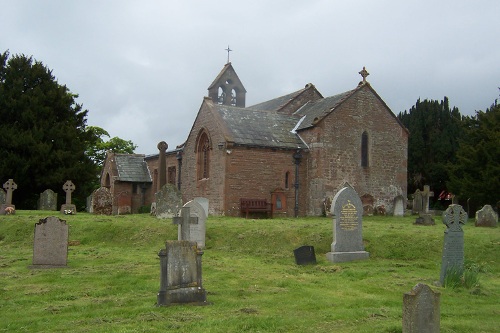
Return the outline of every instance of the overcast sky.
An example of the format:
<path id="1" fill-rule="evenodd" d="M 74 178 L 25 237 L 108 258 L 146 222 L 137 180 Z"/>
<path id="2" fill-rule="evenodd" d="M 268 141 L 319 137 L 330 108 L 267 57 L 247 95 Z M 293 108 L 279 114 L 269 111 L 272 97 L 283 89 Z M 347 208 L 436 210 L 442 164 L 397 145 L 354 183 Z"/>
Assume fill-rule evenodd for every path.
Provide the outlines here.
<path id="1" fill-rule="evenodd" d="M 115 0 L 0 0 L 0 52 L 32 56 L 52 70 L 59 83 L 80 96 L 77 100 L 88 112 L 88 125 L 103 127 L 113 136 L 132 141 L 138 146 L 136 153 L 156 154 L 158 141 L 166 141 L 171 149 L 185 141 L 209 86 L 227 61 L 226 47 L 231 46 L 230 60 L 247 91 L 247 107 L 300 89 L 312 82 L 325 97 L 353 89 L 361 79 L 358 73 L 365 65 L 370 74 L 367 79 L 395 114 L 411 108 L 418 98 L 440 100 L 445 96 L 464 114 L 471 115 L 477 110 L 485 110 L 499 97 L 500 75 L 500 0 L 413 1 L 383 0 L 346 1 L 324 0 L 222 0 L 137 1 Z"/>

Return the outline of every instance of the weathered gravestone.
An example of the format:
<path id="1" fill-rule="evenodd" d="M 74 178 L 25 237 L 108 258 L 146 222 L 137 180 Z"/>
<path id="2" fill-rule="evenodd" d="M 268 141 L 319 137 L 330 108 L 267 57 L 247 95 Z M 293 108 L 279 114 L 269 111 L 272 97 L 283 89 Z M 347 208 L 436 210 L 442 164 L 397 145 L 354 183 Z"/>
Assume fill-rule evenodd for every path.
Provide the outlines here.
<path id="1" fill-rule="evenodd" d="M 208 200 L 204 198 L 195 198 L 195 199 L 186 203 L 183 207 L 181 211 L 181 217 L 174 217 L 174 224 L 178 224 L 178 240 L 183 240 L 196 241 L 199 248 L 205 249 L 206 223 L 208 211 Z M 185 236 L 183 236 L 182 228 L 184 227 L 181 222 L 187 212 L 184 208 L 189 208 L 189 212 L 190 222 L 186 228 L 189 228 L 189 233 L 184 233 Z M 199 202 L 206 203 L 206 207 Z"/>
<path id="2" fill-rule="evenodd" d="M 5 203 L 6 195 L 4 190 L 1 187 L 0 190 L 0 205 L 6 204 Z"/>
<path id="3" fill-rule="evenodd" d="M 435 225 L 435 222 L 433 218 L 432 214 L 424 213 L 419 213 L 419 217 L 417 217 L 415 222 L 413 223 L 416 225 L 422 225 L 426 226 Z"/>
<path id="4" fill-rule="evenodd" d="M 157 295 L 157 305 L 159 306 L 180 303 L 206 304 L 206 292 L 202 285 L 202 259 L 203 252 L 197 246 L 196 242 L 188 241 L 173 241 L 166 241 L 165 249 L 161 249 L 158 255 L 160 258 L 160 289 Z"/>
<path id="5" fill-rule="evenodd" d="M 41 219 L 35 225 L 33 254 L 33 267 L 63 267 L 67 265 L 68 241 L 68 226 L 65 221 L 53 216 Z"/>
<path id="6" fill-rule="evenodd" d="M 418 214 L 422 212 L 423 210 L 423 198 L 420 190 L 418 188 L 415 192 L 413 197 L 412 214 Z"/>
<path id="7" fill-rule="evenodd" d="M 75 205 L 71 203 L 71 199 L 72 193 L 76 188 L 74 184 L 73 184 L 71 180 L 67 180 L 63 186 L 62 188 L 66 193 L 66 199 L 65 204 L 62 204 L 61 207 L 60 212 L 63 214 L 75 214 L 76 212 L 76 207 Z"/>
<path id="8" fill-rule="evenodd" d="M 430 212 L 429 199 L 434 196 L 434 192 L 432 191 L 430 191 L 430 186 L 428 185 L 424 185 L 424 190 L 421 192 L 422 196 L 422 205 L 423 213 L 428 213 Z"/>
<path id="9" fill-rule="evenodd" d="M 361 200 L 355 190 L 352 187 L 348 186 L 341 189 L 335 196 L 332 204 L 332 208 L 334 236 L 334 241 L 331 246 L 331 251 L 326 254 L 327 259 L 331 262 L 342 262 L 365 259 L 369 259 L 369 253 L 364 250 L 362 235 L 362 219 L 363 209 Z"/>
<path id="10" fill-rule="evenodd" d="M 155 194 L 156 210 L 156 214 L 157 218 L 171 218 L 177 215 L 182 207 L 182 197 L 180 191 L 173 184 L 167 183 Z"/>
<path id="11" fill-rule="evenodd" d="M 440 279 L 440 283 L 444 286 L 445 277 L 450 271 L 461 275 L 463 271 L 464 259 L 464 237 L 462 227 L 460 227 L 466 223 L 468 217 L 462 206 L 451 204 L 443 214 L 442 219 L 447 228 L 444 233 L 444 241 Z"/>
<path id="12" fill-rule="evenodd" d="M 5 199 L 5 203 L 0 206 L 0 215 L 13 214 L 15 213 L 15 205 L 12 204 L 12 197 L 13 191 L 17 189 L 17 184 L 12 180 L 14 179 L 9 179 L 8 181 L 3 184 L 3 187 L 6 191 Z"/>
<path id="13" fill-rule="evenodd" d="M 294 250 L 294 255 L 297 266 L 298 265 L 317 264 L 314 247 L 312 246 L 304 245 Z"/>
<path id="14" fill-rule="evenodd" d="M 418 283 L 409 293 L 403 294 L 402 333 L 436 333 L 440 332 L 440 292 L 434 292 L 428 285 Z"/>
<path id="15" fill-rule="evenodd" d="M 92 203 L 92 210 L 93 214 L 106 215 L 112 215 L 113 201 L 113 197 L 109 189 L 105 187 L 100 187 L 93 192 L 91 201 Z"/>
<path id="16" fill-rule="evenodd" d="M 405 210 L 405 201 L 403 196 L 401 195 L 399 195 L 394 198 L 393 211 L 393 216 L 404 216 Z"/>
<path id="17" fill-rule="evenodd" d="M 56 193 L 50 189 L 46 189 L 45 191 L 40 194 L 38 209 L 41 210 L 45 210 L 56 211 L 57 209 L 57 193 Z"/>
<path id="18" fill-rule="evenodd" d="M 493 209 L 490 205 L 486 205 L 480 210 L 476 211 L 475 224 L 476 227 L 497 227 L 498 221 L 498 215 Z"/>

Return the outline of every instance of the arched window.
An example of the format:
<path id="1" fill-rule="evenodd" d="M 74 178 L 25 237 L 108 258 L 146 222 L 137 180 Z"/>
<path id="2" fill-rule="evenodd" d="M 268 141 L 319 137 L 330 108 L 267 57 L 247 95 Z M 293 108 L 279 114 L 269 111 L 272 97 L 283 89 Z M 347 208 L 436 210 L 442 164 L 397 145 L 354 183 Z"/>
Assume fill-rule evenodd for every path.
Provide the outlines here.
<path id="1" fill-rule="evenodd" d="M 368 134 L 365 130 L 362 134 L 361 141 L 361 166 L 364 167 L 368 167 L 369 165 L 369 149 Z"/>
<path id="2" fill-rule="evenodd" d="M 226 99 L 226 95 L 225 88 L 224 86 L 220 86 L 218 90 L 218 104 L 224 104 L 224 103 Z"/>
<path id="3" fill-rule="evenodd" d="M 231 104 L 232 106 L 236 106 L 237 103 L 236 96 L 237 95 L 235 89 L 232 89 L 231 92 Z"/>
<path id="4" fill-rule="evenodd" d="M 196 150 L 197 154 L 197 175 L 198 180 L 206 178 L 209 178 L 209 172 L 210 150 L 210 143 L 209 138 L 206 132 L 203 132 L 199 137 Z"/>

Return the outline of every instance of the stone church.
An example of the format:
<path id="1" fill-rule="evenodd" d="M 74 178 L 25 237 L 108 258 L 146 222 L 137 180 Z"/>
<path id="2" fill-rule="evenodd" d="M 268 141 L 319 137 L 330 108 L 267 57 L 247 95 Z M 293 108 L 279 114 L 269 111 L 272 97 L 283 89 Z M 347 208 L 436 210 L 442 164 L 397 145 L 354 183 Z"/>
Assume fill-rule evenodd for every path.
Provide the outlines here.
<path id="1" fill-rule="evenodd" d="M 119 180 L 108 165 L 115 154 L 108 155 L 101 179 L 101 185 L 111 187 L 109 179 L 129 187 L 130 196 L 137 196 L 136 201 L 146 205 L 154 201 L 154 194 L 164 182 L 173 184 L 180 190 L 184 203 L 196 197 L 209 198 L 209 214 L 240 216 L 240 198 L 265 199 L 272 204 L 274 216 L 318 216 L 327 213 L 332 197 L 348 183 L 360 196 L 366 212 L 370 213 L 377 208 L 391 213 L 396 199 L 407 198 L 407 146 L 409 133 L 366 79 L 369 73 L 364 69 L 360 72 L 362 80 L 354 89 L 326 98 L 311 83 L 303 88 L 284 96 L 246 107 L 246 89 L 229 61 L 208 88 L 208 97 L 204 98 L 185 142 L 170 151 L 166 151 L 166 145 L 159 145 L 160 154 L 141 157 L 142 164 L 134 158 L 135 171 L 129 170 L 133 177 L 123 177 L 125 182 Z M 130 212 L 136 212 L 139 207 L 131 207 Z"/>

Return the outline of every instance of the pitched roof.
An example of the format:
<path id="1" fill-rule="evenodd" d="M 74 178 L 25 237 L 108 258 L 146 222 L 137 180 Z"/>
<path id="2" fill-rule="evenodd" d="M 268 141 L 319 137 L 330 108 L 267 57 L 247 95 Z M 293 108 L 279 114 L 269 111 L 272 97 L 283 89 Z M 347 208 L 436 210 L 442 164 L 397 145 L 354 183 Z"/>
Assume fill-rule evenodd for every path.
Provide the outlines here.
<path id="1" fill-rule="evenodd" d="M 311 101 L 306 104 L 301 108 L 295 112 L 296 115 L 305 116 L 305 117 L 296 129 L 299 130 L 311 127 L 315 125 L 317 121 L 321 120 L 342 102 L 350 96 L 356 89 L 349 91 L 332 96 L 317 100 Z"/>
<path id="2" fill-rule="evenodd" d="M 127 182 L 152 182 L 152 181 L 147 164 L 144 159 L 145 157 L 144 155 L 134 154 L 115 154 L 115 160 L 117 168 L 117 180 Z"/>
<path id="3" fill-rule="evenodd" d="M 305 148 L 306 146 L 298 136 L 292 131 L 300 119 L 298 116 L 292 116 L 271 111 L 255 110 L 247 108 L 241 108 L 230 106 L 214 104 L 214 109 L 221 118 L 229 136 L 228 139 L 237 145 L 257 146 L 275 148 L 288 149 Z"/>
<path id="4" fill-rule="evenodd" d="M 298 97 L 303 93 L 312 88 L 315 89 L 314 85 L 309 82 L 304 88 L 286 95 L 275 98 L 271 100 L 267 101 L 247 107 L 247 109 L 258 110 L 274 111 L 278 111 Z M 316 90 L 319 93 L 320 92 Z"/>

